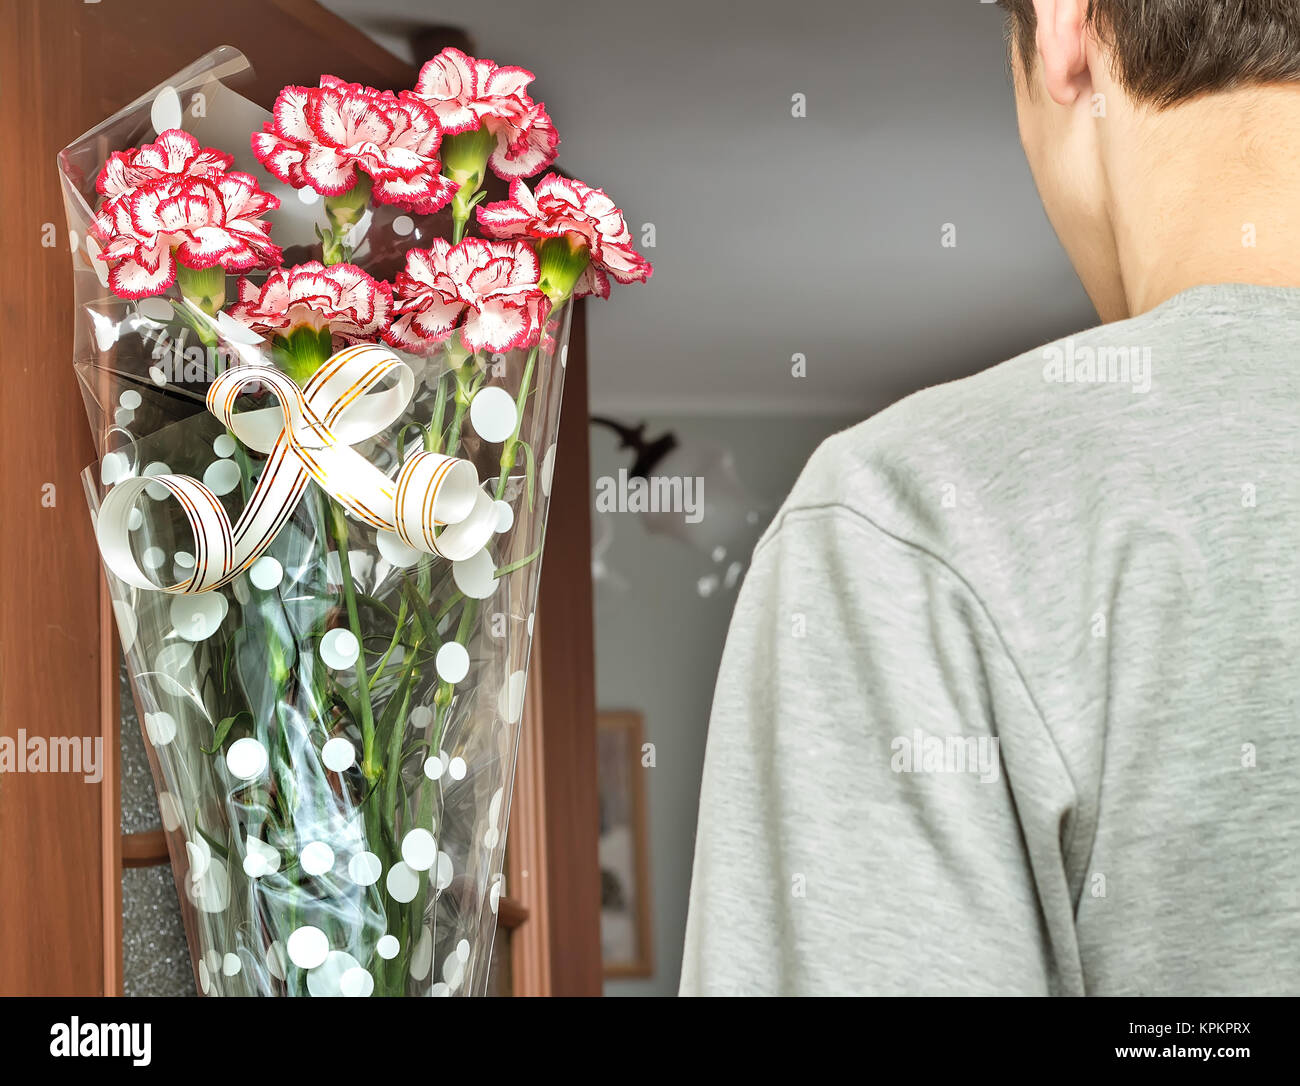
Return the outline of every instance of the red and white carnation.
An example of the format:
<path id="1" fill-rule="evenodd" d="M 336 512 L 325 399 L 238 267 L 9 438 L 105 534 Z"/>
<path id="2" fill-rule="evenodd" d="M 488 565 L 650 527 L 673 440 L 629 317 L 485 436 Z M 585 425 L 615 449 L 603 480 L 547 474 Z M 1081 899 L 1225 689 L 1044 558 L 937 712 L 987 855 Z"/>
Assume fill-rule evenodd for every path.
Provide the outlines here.
<path id="1" fill-rule="evenodd" d="M 257 158 L 275 177 L 296 188 L 308 187 L 325 196 L 339 196 L 356 186 L 359 169 L 372 179 L 372 198 L 379 204 L 392 204 L 420 214 L 432 214 L 453 199 L 457 187 L 441 175 L 438 154 L 443 133 L 434 110 L 408 90 L 399 95 L 350 83 L 325 75 L 317 88 L 290 86 L 283 89 L 274 104 L 273 117 L 251 140 Z"/>
<path id="2" fill-rule="evenodd" d="M 233 156 L 212 148 L 202 148 L 195 137 L 181 129 L 169 129 L 159 134 L 157 142 L 125 151 L 112 152 L 96 180 L 96 190 L 110 201 L 129 194 L 147 183 L 160 180 L 208 177 L 225 173 L 233 163 Z"/>
<path id="3" fill-rule="evenodd" d="M 109 287 L 123 298 L 141 298 L 162 292 L 175 282 L 177 259 L 192 269 L 219 267 L 234 272 L 277 265 L 282 251 L 269 241 L 270 225 L 260 216 L 280 205 L 277 198 L 262 191 L 251 175 L 235 172 L 208 176 L 146 181 L 143 185 L 105 204 L 93 220 L 90 232 L 103 248 L 99 256 L 110 266 Z"/>
<path id="4" fill-rule="evenodd" d="M 653 272 L 651 264 L 635 250 L 622 212 L 602 190 L 591 188 L 582 182 L 552 173 L 541 179 L 531 193 L 522 179 L 511 183 L 509 199 L 485 205 L 477 211 L 480 225 L 488 236 L 502 239 L 525 238 L 564 238 L 589 250 L 590 261 L 577 280 L 573 291 L 575 298 L 594 293 L 608 299 L 610 275 L 620 283 L 644 282 Z"/>
<path id="5" fill-rule="evenodd" d="M 432 106 L 444 131 L 449 135 L 485 128 L 495 137 L 496 144 L 488 163 L 498 176 L 507 179 L 532 176 L 555 160 L 560 139 L 543 104 L 534 102 L 525 89 L 535 78 L 533 73 L 519 66 L 501 66 L 490 60 L 473 58 L 450 46 L 423 66 L 414 93 Z"/>
<path id="6" fill-rule="evenodd" d="M 537 256 L 527 244 L 467 238 L 455 246 L 438 237 L 430 249 L 408 251 L 405 270 L 398 275 L 394 288 L 394 318 L 384 338 L 393 345 L 423 355 L 459 328 L 465 345 L 472 350 L 505 351 L 537 343 L 550 305 L 539 286 L 539 265 Z"/>
<path id="7" fill-rule="evenodd" d="M 326 266 L 316 260 L 287 268 L 273 270 L 260 287 L 242 276 L 238 286 L 239 300 L 229 310 L 229 315 L 263 335 L 286 334 L 303 326 L 315 331 L 326 328 L 346 342 L 371 340 L 386 327 L 392 306 L 392 289 L 388 283 L 376 280 L 356 265 L 343 263 Z"/>

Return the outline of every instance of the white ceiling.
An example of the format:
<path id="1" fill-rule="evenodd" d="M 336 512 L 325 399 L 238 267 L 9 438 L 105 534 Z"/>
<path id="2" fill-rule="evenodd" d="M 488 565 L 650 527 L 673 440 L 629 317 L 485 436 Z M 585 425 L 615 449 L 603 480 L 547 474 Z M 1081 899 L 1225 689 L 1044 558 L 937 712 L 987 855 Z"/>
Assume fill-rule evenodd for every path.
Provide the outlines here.
<path id="1" fill-rule="evenodd" d="M 648 0 L 642 4 L 591 0 L 485 0 L 456 4 L 430 0 L 324 0 L 392 50 L 408 57 L 406 26 L 449 22 L 467 29 L 482 55 L 535 70 L 534 95 L 546 102 L 562 136 L 561 161 L 569 172 L 608 191 L 626 211 L 634 232 L 647 221 L 656 227 L 655 275 L 648 286 L 616 287 L 612 301 L 592 306 L 590 356 L 593 409 L 644 415 L 717 412 L 862 414 L 917 388 L 977 371 L 1027 348 L 1095 322 L 1091 309 L 1043 214 L 1019 147 L 1005 62 L 1001 10 L 982 0 Z M 794 352 L 806 355 L 808 375 L 799 381 L 789 375 Z M 939 244 L 944 223 L 956 224 L 956 248 Z M 807 95 L 807 117 L 790 116 L 795 93 Z"/>

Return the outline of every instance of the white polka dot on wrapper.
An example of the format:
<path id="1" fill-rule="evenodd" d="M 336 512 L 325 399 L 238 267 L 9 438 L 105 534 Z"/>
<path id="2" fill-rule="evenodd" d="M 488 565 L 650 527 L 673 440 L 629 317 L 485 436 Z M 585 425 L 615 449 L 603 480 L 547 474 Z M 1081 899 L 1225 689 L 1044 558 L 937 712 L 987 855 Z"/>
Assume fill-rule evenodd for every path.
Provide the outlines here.
<path id="1" fill-rule="evenodd" d="M 487 550 L 483 549 L 467 559 L 453 563 L 453 579 L 457 587 L 466 597 L 474 599 L 485 599 L 491 596 L 497 587 L 494 559 Z"/>
<path id="2" fill-rule="evenodd" d="M 150 120 L 155 132 L 159 134 L 170 129 L 181 128 L 183 124 L 183 115 L 182 106 L 178 92 L 174 87 L 169 85 L 163 87 L 154 98 L 150 112 Z"/>
<path id="3" fill-rule="evenodd" d="M 479 390 L 470 403 L 470 421 L 475 431 L 484 441 L 492 443 L 503 442 L 512 436 L 518 417 L 515 401 L 505 389 L 498 386 L 490 386 Z"/>
<path id="4" fill-rule="evenodd" d="M 374 991 L 374 980 L 371 974 L 361 967 L 357 966 L 345 970 L 339 979 L 340 996 L 349 997 L 369 997 Z"/>
<path id="5" fill-rule="evenodd" d="M 514 522 L 514 510 L 505 500 L 497 500 L 494 505 L 497 515 L 495 531 L 499 534 L 509 531 Z"/>
<path id="6" fill-rule="evenodd" d="M 230 493 L 238 487 L 240 482 L 240 472 L 239 467 L 233 460 L 223 459 L 214 462 L 208 466 L 203 475 L 203 482 L 213 493 L 219 496 Z"/>
<path id="7" fill-rule="evenodd" d="M 242 965 L 239 956 L 233 953 L 226 953 L 222 960 L 222 972 L 224 976 L 231 977 L 236 975 L 241 971 Z"/>
<path id="8" fill-rule="evenodd" d="M 440 678 L 449 683 L 455 684 L 463 680 L 469 672 L 470 658 L 466 648 L 457 642 L 448 642 L 440 647 L 435 657 L 435 668 Z"/>
<path id="9" fill-rule="evenodd" d="M 227 765 L 232 775 L 242 780 L 252 780 L 264 774 L 268 764 L 268 756 L 264 747 L 256 738 L 247 737 L 237 740 L 228 750 L 226 756 Z"/>
<path id="10" fill-rule="evenodd" d="M 320 199 L 320 195 L 315 190 L 308 187 L 304 187 L 297 190 L 297 195 L 299 200 L 302 204 L 310 206 L 316 204 Z"/>
<path id="11" fill-rule="evenodd" d="M 258 838 L 249 836 L 246 840 L 246 853 L 242 865 L 246 875 L 251 878 L 258 878 L 273 874 L 279 870 L 281 862 L 280 854 L 275 848 Z"/>
<path id="12" fill-rule="evenodd" d="M 521 670 L 511 674 L 503 686 L 498 698 L 498 710 L 502 718 L 509 724 L 516 724 L 520 719 L 523 711 L 526 682 L 526 673 Z"/>
<path id="13" fill-rule="evenodd" d="M 236 450 L 236 442 L 230 434 L 224 433 L 214 439 L 213 444 L 213 451 L 218 457 L 227 458 L 232 456 Z"/>
<path id="14" fill-rule="evenodd" d="M 386 887 L 390 896 L 400 903 L 408 903 L 414 899 L 419 889 L 419 874 L 404 862 L 398 862 L 391 867 L 386 877 Z"/>
<path id="15" fill-rule="evenodd" d="M 432 711 L 424 706 L 418 706 L 410 712 L 409 720 L 411 727 L 419 731 L 423 731 L 433 724 L 434 720 L 434 715 Z"/>
<path id="16" fill-rule="evenodd" d="M 448 997 L 451 993 L 449 986 L 441 981 L 433 984 L 430 990 L 430 996 L 435 997 Z"/>
<path id="17" fill-rule="evenodd" d="M 489 895 L 489 902 L 490 908 L 493 914 L 497 914 L 499 910 L 500 899 L 502 894 L 503 881 L 500 875 L 494 876 Z"/>
<path id="18" fill-rule="evenodd" d="M 222 591 L 214 591 L 190 595 L 176 595 L 169 605 L 169 615 L 177 633 L 183 638 L 192 642 L 204 641 L 214 635 L 228 612 L 228 600 Z"/>
<path id="19" fill-rule="evenodd" d="M 447 768 L 448 775 L 454 780 L 460 781 L 464 779 L 467 774 L 467 764 L 462 757 L 456 756 L 451 759 Z"/>
<path id="20" fill-rule="evenodd" d="M 543 457 L 539 470 L 539 482 L 543 495 L 549 498 L 552 488 L 557 446 L 553 443 L 547 450 Z"/>
<path id="21" fill-rule="evenodd" d="M 401 853 L 404 862 L 415 871 L 426 871 L 432 866 L 438 855 L 436 841 L 430 832 L 420 827 L 408 832 L 402 840 Z"/>
<path id="22" fill-rule="evenodd" d="M 121 407 L 133 411 L 140 407 L 142 403 L 142 395 L 137 391 L 132 389 L 123 392 L 119 398 L 119 403 Z"/>
<path id="23" fill-rule="evenodd" d="M 303 847 L 300 854 L 300 862 L 304 871 L 313 876 L 320 876 L 325 874 L 333 868 L 335 860 L 335 855 L 331 847 L 323 841 L 312 841 Z"/>
<path id="24" fill-rule="evenodd" d="M 393 566 L 399 568 L 408 568 L 416 565 L 424 555 L 421 551 L 404 543 L 396 534 L 381 529 L 376 532 L 376 546 L 381 556 Z"/>
<path id="25" fill-rule="evenodd" d="M 328 769 L 337 772 L 343 772 L 350 768 L 355 762 L 356 750 L 352 742 L 345 737 L 336 737 L 327 741 L 322 747 L 322 761 Z"/>
<path id="26" fill-rule="evenodd" d="M 440 756 L 431 756 L 425 759 L 423 766 L 423 771 L 426 777 L 431 780 L 437 780 L 441 778 L 445 770 L 444 762 Z"/>
<path id="27" fill-rule="evenodd" d="M 138 630 L 138 622 L 134 610 L 126 603 L 122 601 L 114 601 L 113 608 L 118 627 L 122 650 L 127 653 L 134 645 Z"/>
<path id="28" fill-rule="evenodd" d="M 376 854 L 367 851 L 359 853 L 351 858 L 348 865 L 348 873 L 353 882 L 361 886 L 368 886 L 377 882 L 382 873 L 382 864 L 380 859 Z"/>
<path id="29" fill-rule="evenodd" d="M 454 952 L 447 956 L 443 964 L 442 973 L 443 980 L 451 990 L 457 989 L 463 980 L 465 962 L 458 953 Z"/>
<path id="30" fill-rule="evenodd" d="M 146 734 L 155 746 L 165 746 L 173 741 L 177 732 L 177 725 L 174 717 L 167 712 L 161 711 L 154 713 L 146 713 L 144 721 Z"/>
<path id="31" fill-rule="evenodd" d="M 394 233 L 400 237 L 405 237 L 409 235 L 413 232 L 415 224 L 411 217 L 403 214 L 396 216 L 392 222 L 392 229 Z"/>
<path id="32" fill-rule="evenodd" d="M 320 656 L 327 666 L 335 670 L 344 670 L 356 664 L 359 654 L 359 642 L 349 629 L 337 628 L 329 631 L 322 637 L 320 647 Z"/>
<path id="33" fill-rule="evenodd" d="M 307 924 L 296 929 L 288 936 L 287 947 L 288 955 L 291 961 L 301 969 L 314 969 L 325 961 L 329 952 L 329 945 L 327 936 L 321 929 Z"/>
<path id="34" fill-rule="evenodd" d="M 173 562 L 178 569 L 193 570 L 196 561 L 194 555 L 186 551 L 178 551 L 173 557 Z"/>
<path id="35" fill-rule="evenodd" d="M 267 949 L 265 957 L 268 970 L 272 976 L 282 981 L 286 978 L 286 954 L 284 946 L 279 940 L 274 940 Z"/>
<path id="36" fill-rule="evenodd" d="M 200 959 L 197 969 L 199 980 L 199 986 L 201 991 L 204 995 L 208 995 L 211 990 L 211 977 L 206 962 Z"/>
<path id="37" fill-rule="evenodd" d="M 102 482 L 107 486 L 113 485 L 125 478 L 131 477 L 131 467 L 129 458 L 123 453 L 119 451 L 110 451 L 102 458 L 100 472 Z"/>
<path id="38" fill-rule="evenodd" d="M 161 567 L 165 560 L 166 556 L 164 551 L 160 548 L 156 546 L 150 546 L 143 553 L 141 557 L 141 564 L 147 569 L 154 571 Z"/>
<path id="39" fill-rule="evenodd" d="M 147 495 L 155 501 L 161 501 L 168 498 L 171 492 L 161 483 L 150 483 L 145 488 Z M 147 477 L 165 474 L 169 474 L 171 469 L 165 462 L 157 461 L 148 464 L 142 471 L 142 476 Z"/>
<path id="40" fill-rule="evenodd" d="M 400 951 L 400 942 L 396 937 L 390 934 L 386 934 L 378 940 L 376 947 L 376 952 L 383 960 L 390 960 L 396 957 Z"/>
<path id="41" fill-rule="evenodd" d="M 436 890 L 441 891 L 447 888 L 453 880 L 454 870 L 452 860 L 446 852 L 439 852 L 437 858 L 437 867 L 435 885 Z"/>
<path id="42" fill-rule="evenodd" d="M 200 838 L 193 841 L 187 841 L 185 845 L 188 863 L 188 875 L 195 880 L 201 878 L 208 869 L 211 861 L 211 853 L 210 848 L 205 840 Z"/>
<path id="43" fill-rule="evenodd" d="M 247 576 L 250 582 L 256 587 L 263 590 L 272 590 L 280 584 L 283 577 L 283 567 L 277 559 L 268 555 L 264 555 L 255 560 L 249 568 Z"/>
<path id="44" fill-rule="evenodd" d="M 154 679 L 163 690 L 184 698 L 197 694 L 197 675 L 194 662 L 194 649 L 192 643 L 182 640 L 167 645 L 157 653 L 154 663 Z"/>
<path id="45" fill-rule="evenodd" d="M 328 953 L 323 962 L 317 967 L 312 968 L 307 975 L 307 986 L 309 994 L 314 997 L 337 997 L 343 995 L 342 984 L 343 978 L 354 970 L 361 970 L 360 965 L 353 956 L 343 951 L 333 951 Z"/>
<path id="46" fill-rule="evenodd" d="M 106 320 L 95 323 L 95 341 L 100 350 L 106 352 L 111 351 L 117 341 L 119 330 L 118 326 Z M 102 266 L 99 262 L 95 262 L 96 271 Z M 90 243 L 93 244 L 93 238 Z"/>
<path id="47" fill-rule="evenodd" d="M 174 832 L 182 825 L 182 817 L 180 804 L 176 797 L 170 792 L 161 792 L 158 796 L 158 803 L 161 821 L 167 833 Z"/>
<path id="48" fill-rule="evenodd" d="M 134 411 L 120 406 L 114 413 L 114 421 L 117 426 L 124 429 L 129 427 L 134 418 Z"/>
<path id="49" fill-rule="evenodd" d="M 213 857 L 208 864 L 201 877 L 195 878 L 188 876 L 185 881 L 186 894 L 191 903 L 202 913 L 220 913 L 228 907 L 230 896 L 229 877 L 224 862 Z"/>
<path id="50" fill-rule="evenodd" d="M 432 963 L 433 947 L 432 932 L 428 927 L 424 927 L 411 955 L 408 969 L 411 977 L 417 981 L 422 980 L 428 975 Z"/>

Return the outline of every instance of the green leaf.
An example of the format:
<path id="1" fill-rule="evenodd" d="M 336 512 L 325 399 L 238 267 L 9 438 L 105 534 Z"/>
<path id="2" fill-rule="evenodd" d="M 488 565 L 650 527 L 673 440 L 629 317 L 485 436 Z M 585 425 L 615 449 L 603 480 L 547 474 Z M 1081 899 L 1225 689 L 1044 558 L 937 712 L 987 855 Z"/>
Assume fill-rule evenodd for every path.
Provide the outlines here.
<path id="1" fill-rule="evenodd" d="M 403 587 L 428 640 L 434 643 L 438 643 L 437 622 L 430 612 L 427 604 L 407 577 L 403 575 Z"/>
<path id="2" fill-rule="evenodd" d="M 221 747 L 232 728 L 241 717 L 248 717 L 249 723 L 253 721 L 252 714 L 247 710 L 242 710 L 237 713 L 222 719 L 216 727 L 211 748 L 201 747 L 202 752 L 209 754 L 216 754 Z"/>
<path id="3" fill-rule="evenodd" d="M 224 860 L 229 860 L 229 852 L 227 848 L 205 831 L 196 823 L 196 829 L 199 834 L 210 846 L 212 850 L 216 853 Z"/>

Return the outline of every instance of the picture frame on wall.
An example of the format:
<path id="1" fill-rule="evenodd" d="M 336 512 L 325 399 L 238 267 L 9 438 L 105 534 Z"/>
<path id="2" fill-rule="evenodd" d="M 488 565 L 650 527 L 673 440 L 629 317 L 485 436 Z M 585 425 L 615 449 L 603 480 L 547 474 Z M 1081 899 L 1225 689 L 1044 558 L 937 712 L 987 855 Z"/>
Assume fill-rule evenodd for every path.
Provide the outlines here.
<path id="1" fill-rule="evenodd" d="M 648 834 L 644 769 L 642 763 L 644 729 L 642 713 L 630 710 L 616 710 L 597 713 L 598 790 L 600 814 L 599 853 L 601 893 L 601 943 L 604 975 L 608 978 L 648 977 L 654 974 Z"/>

